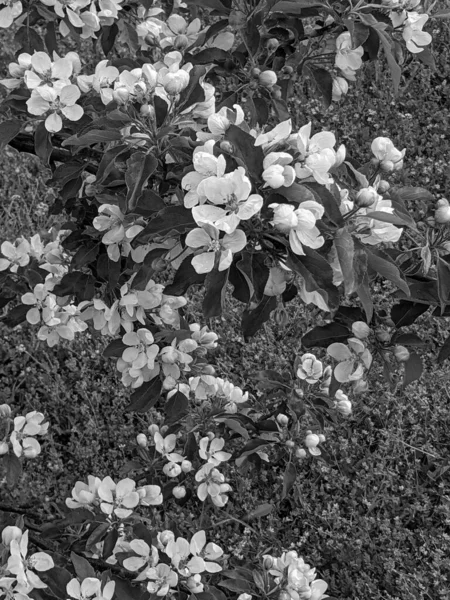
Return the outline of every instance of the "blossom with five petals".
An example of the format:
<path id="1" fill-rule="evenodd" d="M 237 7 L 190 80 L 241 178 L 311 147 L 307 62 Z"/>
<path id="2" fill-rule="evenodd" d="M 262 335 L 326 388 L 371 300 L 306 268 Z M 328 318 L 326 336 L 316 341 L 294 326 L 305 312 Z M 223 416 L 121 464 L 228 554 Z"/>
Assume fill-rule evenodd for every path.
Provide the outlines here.
<path id="1" fill-rule="evenodd" d="M 296 254 L 304 256 L 303 245 L 315 249 L 320 247 L 324 244 L 324 239 L 316 226 L 316 221 L 322 217 L 324 213 L 324 207 L 315 201 L 306 201 L 301 203 L 296 210 L 294 206 L 286 204 L 272 204 L 268 206 L 274 210 L 274 216 L 272 223 L 276 229 L 284 233 L 289 233 L 289 241 L 291 249 Z"/>
<path id="2" fill-rule="evenodd" d="M 21 1 L 14 1 L 2 0 L 2 4 L 6 4 L 7 5 L 0 9 L 0 27 L 5 29 L 10 27 L 15 19 L 22 14 L 23 7 Z"/>
<path id="3" fill-rule="evenodd" d="M 143 540 L 139 539 L 135 539 L 130 542 L 130 550 L 139 556 L 126 558 L 123 562 L 123 566 L 130 571 L 139 571 L 142 567 L 151 568 L 157 565 L 159 561 L 159 556 L 158 549 L 152 545 L 151 547 Z M 136 577 L 135 581 L 142 581 L 146 579 L 145 570 Z"/>
<path id="4" fill-rule="evenodd" d="M 193 153 L 193 162 L 194 170 L 184 176 L 181 183 L 183 189 L 187 191 L 184 198 L 184 204 L 186 208 L 191 208 L 206 201 L 206 197 L 199 187 L 201 183 L 209 178 L 220 178 L 225 174 L 226 162 L 223 154 L 218 157 L 214 156 L 214 150 L 215 140 L 207 140 L 204 145 L 196 148 Z"/>
<path id="5" fill-rule="evenodd" d="M 330 345 L 327 349 L 327 353 L 340 363 L 334 368 L 334 375 L 337 381 L 341 383 L 361 380 L 364 374 L 364 371 L 370 368 L 372 361 L 372 356 L 369 350 L 365 345 L 363 341 L 357 338 L 348 338 L 347 345 L 338 342 Z"/>
<path id="6" fill-rule="evenodd" d="M 78 480 L 72 490 L 72 498 L 66 498 L 66 504 L 70 509 L 87 508 L 91 509 L 98 501 L 98 489 L 101 483 L 101 479 L 90 475 L 88 477 L 88 484 Z"/>
<path id="7" fill-rule="evenodd" d="M 345 31 L 336 38 L 336 50 L 335 65 L 345 73 L 349 71 L 354 73 L 357 70 L 362 66 L 362 55 L 364 54 L 364 50 L 362 46 L 353 49 L 352 37 L 349 31 Z"/>
<path id="8" fill-rule="evenodd" d="M 294 168 L 289 165 L 293 161 L 293 157 L 289 154 L 285 152 L 271 152 L 264 158 L 262 178 L 265 182 L 264 187 L 270 186 L 273 190 L 283 186 L 288 187 L 293 184 L 296 175 Z"/>
<path id="9" fill-rule="evenodd" d="M 212 271 L 216 263 L 219 271 L 225 270 L 229 268 L 232 262 L 233 254 L 242 250 L 247 245 L 247 239 L 245 234 L 242 230 L 238 229 L 231 234 L 226 234 L 219 239 L 220 232 L 217 228 L 206 223 L 202 228 L 197 228 L 189 232 L 186 238 L 186 245 L 195 249 L 203 248 L 203 251 L 192 258 L 192 265 L 197 273 L 208 273 Z"/>
<path id="10" fill-rule="evenodd" d="M 135 488 L 137 484 L 132 479 L 128 478 L 121 480 L 116 484 L 108 475 L 102 481 L 97 490 L 98 495 L 101 501 L 100 506 L 102 512 L 108 515 L 114 514 L 120 519 L 124 519 L 128 517 L 133 513 L 133 509 L 140 503 L 140 497 Z"/>
<path id="11" fill-rule="evenodd" d="M 222 451 L 226 441 L 222 438 L 214 438 L 210 441 L 208 437 L 205 437 L 200 440 L 199 445 L 199 454 L 202 459 L 207 460 L 208 463 L 218 466 L 222 462 L 228 461 L 231 457 L 231 453 L 226 452 Z"/>
<path id="12" fill-rule="evenodd" d="M 330 178 L 328 172 L 335 164 L 337 161 L 336 153 L 333 148 L 336 142 L 334 134 L 330 132 L 319 132 L 311 137 L 311 121 L 308 124 L 300 128 L 296 138 L 301 162 L 295 164 L 295 170 L 296 174 L 299 179 L 304 179 L 311 176 L 319 183 L 324 185 L 330 182 Z"/>
<path id="13" fill-rule="evenodd" d="M 421 31 L 429 18 L 429 15 L 425 13 L 421 14 L 414 11 L 405 11 L 405 10 L 400 13 L 393 11 L 390 13 L 390 17 L 393 23 L 394 28 L 403 26 L 402 35 L 406 43 L 407 49 L 412 53 L 417 54 L 423 51 L 424 47 L 430 44 L 432 40 L 432 36 L 427 32 Z"/>
<path id="14" fill-rule="evenodd" d="M 311 384 L 317 383 L 322 376 L 323 372 L 323 365 L 321 361 L 317 359 L 314 354 L 309 353 L 305 353 L 301 358 L 301 363 L 297 370 L 297 377 Z"/>
<path id="15" fill-rule="evenodd" d="M 67 85 L 62 88 L 58 94 L 55 88 L 44 85 L 33 89 L 30 99 L 26 102 L 29 113 L 35 115 L 43 115 L 50 112 L 45 121 L 45 126 L 46 130 L 52 133 L 59 132 L 62 128 L 63 123 L 60 114 L 72 121 L 79 121 L 85 112 L 80 105 L 76 104 L 81 95 L 79 88 L 75 85 Z"/>
<path id="16" fill-rule="evenodd" d="M 52 569 L 54 565 L 53 559 L 47 554 L 43 552 L 37 552 L 28 557 L 28 531 L 25 531 L 20 539 L 12 540 L 10 546 L 10 555 L 5 569 L 17 577 L 16 579 L 19 585 L 25 587 L 28 593 L 34 588 L 43 589 L 47 586 L 32 569 L 39 571 L 46 571 Z"/>
<path id="17" fill-rule="evenodd" d="M 256 138 L 254 146 L 262 146 L 266 149 L 276 145 L 277 143 L 286 141 L 289 137 L 291 133 L 292 129 L 292 125 L 291 118 L 287 120 L 282 122 L 277 125 L 271 130 L 265 133 L 259 134 Z"/>
<path id="18" fill-rule="evenodd" d="M 147 590 L 152 594 L 162 597 L 166 596 L 170 590 L 176 586 L 178 582 L 178 576 L 176 572 L 171 569 L 169 565 L 161 563 L 154 567 L 150 568 L 146 570 L 146 579 L 150 580 L 147 586 Z"/>
<path id="19" fill-rule="evenodd" d="M 11 272 L 16 273 L 19 267 L 23 267 L 29 264 L 30 260 L 30 250 L 31 252 L 30 243 L 24 238 L 18 238 L 14 244 L 8 241 L 3 242 L 0 247 L 1 253 L 7 258 L 0 258 L 0 271 L 3 271 L 9 268 Z"/>
<path id="20" fill-rule="evenodd" d="M 99 579 L 92 577 L 87 577 L 80 583 L 78 579 L 74 578 L 70 580 L 66 587 L 67 594 L 72 598 L 76 600 L 111 600 L 114 594 L 115 588 L 115 583 L 113 580 L 106 583 L 102 591 L 102 583 Z"/>

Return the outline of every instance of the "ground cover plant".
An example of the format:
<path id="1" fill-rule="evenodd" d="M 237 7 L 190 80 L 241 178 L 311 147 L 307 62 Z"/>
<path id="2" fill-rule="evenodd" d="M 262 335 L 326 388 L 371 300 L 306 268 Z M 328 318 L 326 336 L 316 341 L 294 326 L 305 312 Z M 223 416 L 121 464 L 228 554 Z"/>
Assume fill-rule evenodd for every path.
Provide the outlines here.
<path id="1" fill-rule="evenodd" d="M 382 49 L 397 95 L 402 83 L 400 64 L 411 69 L 401 45 L 431 68 L 430 35 L 422 32 L 424 7 L 445 18 L 440 6 L 418 7 L 418 2 L 369 4 L 283 2 L 252 7 L 204 6 L 127 6 L 126 18 L 118 20 L 120 5 L 108 5 L 31 7 L 15 37 L 21 47 L 4 85 L 10 92 L 4 103 L 3 141 L 25 151 L 33 150 L 50 168 L 47 197 L 56 227 L 33 236 L 33 219 L 47 227 L 46 202 L 28 220 L 29 235 L 2 243 L 2 301 L 12 341 L 23 335 L 21 346 L 5 345 L 5 403 L 2 407 L 4 487 L 12 503 L 3 507 L 3 594 L 7 597 L 114 597 L 241 598 L 404 597 L 445 597 L 444 534 L 439 520 L 445 518 L 446 403 L 432 412 L 416 383 L 417 410 L 407 405 L 409 386 L 422 375 L 421 348 L 428 348 L 435 337 L 411 326 L 432 307 L 436 329 L 445 318 L 448 296 L 446 246 L 448 203 L 421 187 L 405 185 L 404 156 L 382 130 L 353 156 L 335 142 L 332 101 L 338 101 L 365 61 L 375 60 Z M 54 55 L 57 30 L 62 37 L 98 38 L 108 59 L 83 71 L 78 54 Z M 32 410 L 12 419 L 10 401 L 27 382 L 30 371 L 38 381 L 26 391 Z M 49 402 L 35 396 L 37 390 L 50 390 L 54 413 L 63 413 L 46 451 Z M 40 453 L 42 442 L 48 459 L 36 490 L 29 461 Z M 80 478 L 74 488 L 67 476 L 48 490 L 44 474 L 67 471 Z M 131 398 L 117 380 L 112 391 L 107 358 L 116 358 L 122 384 L 132 390 Z M 21 19 L 21 3 L 3 9 L 4 28 Z M 427 569 L 417 572 L 417 545 L 425 541 Z M 444 337 L 435 352 L 442 363 L 450 352 Z M 385 555 L 364 544 L 375 532 Z M 382 400 L 377 407 L 367 400 L 369 383 Z M 298 549 L 308 562 L 320 565 L 320 580 L 299 555 Z M 72 445 L 73 461 L 62 462 L 66 444 Z M 391 412 L 402 421 L 394 430 L 386 420 Z M 323 497 L 351 498 L 344 507 Z M 28 540 L 39 551 L 26 559 Z M 55 361 L 66 366 L 64 377 L 54 370 Z M 14 373 L 20 355 L 28 365 Z M 364 483 L 354 484 L 357 473 L 366 472 Z M 356 398 L 359 410 L 354 421 L 350 418 Z M 305 99 L 316 92 L 321 105 Z M 312 135 L 308 111 L 319 133 Z M 303 102 L 288 102 L 294 91 Z M 217 334 L 230 344 L 219 348 Z M 38 326 L 37 341 L 28 324 Z M 368 449 L 380 463 L 368 461 Z"/>

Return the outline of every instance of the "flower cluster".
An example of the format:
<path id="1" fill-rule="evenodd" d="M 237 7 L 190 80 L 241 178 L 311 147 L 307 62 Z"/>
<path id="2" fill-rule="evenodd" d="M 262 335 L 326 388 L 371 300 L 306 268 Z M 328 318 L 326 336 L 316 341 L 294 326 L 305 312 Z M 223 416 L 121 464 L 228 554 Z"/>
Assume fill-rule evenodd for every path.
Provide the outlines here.
<path id="1" fill-rule="evenodd" d="M 35 436 L 45 435 L 48 432 L 49 422 L 43 422 L 45 418 L 43 414 L 36 411 L 32 411 L 23 416 L 18 416 L 13 419 L 10 418 L 11 412 L 9 405 L 5 404 L 0 405 L 0 424 L 5 431 L 3 439 L 0 438 L 0 456 L 8 453 L 11 448 L 16 457 L 34 458 L 39 455 L 41 451 L 41 447 Z"/>
<path id="2" fill-rule="evenodd" d="M 325 581 L 316 578 L 316 570 L 308 564 L 304 562 L 303 558 L 299 557 L 296 551 L 289 551 L 276 558 L 270 555 L 265 555 L 263 558 L 265 568 L 274 578 L 275 583 L 281 586 L 282 590 L 281 594 L 285 594 L 283 598 L 294 600 L 300 600 L 307 598 L 310 600 L 321 600 L 326 597 L 325 593 L 328 586 Z"/>

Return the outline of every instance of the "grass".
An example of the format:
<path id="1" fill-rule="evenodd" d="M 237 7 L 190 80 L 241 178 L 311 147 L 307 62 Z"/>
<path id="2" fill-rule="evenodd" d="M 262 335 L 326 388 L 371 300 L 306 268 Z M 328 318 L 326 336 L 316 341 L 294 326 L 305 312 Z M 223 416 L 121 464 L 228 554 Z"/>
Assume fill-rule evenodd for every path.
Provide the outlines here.
<path id="1" fill-rule="evenodd" d="M 262 554 L 268 547 L 297 549 L 330 585 L 329 594 L 341 600 L 448 600 L 450 596 L 450 566 L 448 560 L 450 507 L 449 476 L 450 419 L 447 365 L 435 366 L 436 347 L 449 332 L 445 320 L 433 320 L 425 314 L 415 326 L 429 341 L 423 378 L 403 392 L 390 393 L 375 369 L 369 393 L 359 396 L 352 416 L 326 432 L 329 461 L 306 459 L 302 464 L 293 496 L 279 503 L 277 511 L 246 528 L 231 520 L 210 532 L 230 556 L 230 562 Z M 52 424 L 38 460 L 26 463 L 24 477 L 13 491 L 0 481 L 1 508 L 7 506 L 40 513 L 41 517 L 50 518 L 78 479 L 85 479 L 88 474 L 117 476 L 127 461 L 136 456 L 135 435 L 145 430 L 151 418 L 123 412 L 130 393 L 122 387 L 112 362 L 100 356 L 104 342 L 96 336 L 82 336 L 73 343 L 51 349 L 36 340 L 34 328 L 25 325 L 9 331 L 0 326 L 0 402 L 9 402 L 19 414 L 35 409 L 43 412 Z M 443 26 L 435 36 L 438 68 L 434 73 L 425 68 L 408 67 L 402 95 L 394 100 L 386 71 L 368 64 L 364 74 L 339 107 L 325 112 L 315 100 L 300 99 L 301 119 L 334 130 L 352 156 L 367 161 L 371 139 L 379 135 L 389 135 L 399 148 L 408 148 L 399 183 L 427 187 L 439 197 L 448 193 L 450 171 L 447 164 L 450 109 L 446 88 L 450 76 L 449 31 Z M 256 369 L 291 367 L 296 356 L 302 353 L 300 336 L 321 317 L 297 304 L 288 307 L 291 325 L 282 331 L 272 323 L 246 345 L 239 333 L 236 306 L 229 302 L 225 316 L 213 323 L 222 343 L 213 358 L 217 371 L 249 389 L 257 401 L 258 396 L 253 376 Z M 0 154 L 2 240 L 50 228 L 52 219 L 37 209 L 40 202 L 52 202 L 45 189 L 44 173 L 36 159 L 7 148 Z M 240 477 L 226 511 L 237 516 L 279 495 L 282 486 L 281 470 L 277 468 Z M 167 515 L 187 527 L 196 517 L 189 503 L 185 508 L 171 507 Z M 389 289 L 380 285 L 375 300 L 385 302 Z M 422 215 L 431 207 L 419 205 L 412 208 Z M 198 300 L 191 309 L 198 316 Z"/>

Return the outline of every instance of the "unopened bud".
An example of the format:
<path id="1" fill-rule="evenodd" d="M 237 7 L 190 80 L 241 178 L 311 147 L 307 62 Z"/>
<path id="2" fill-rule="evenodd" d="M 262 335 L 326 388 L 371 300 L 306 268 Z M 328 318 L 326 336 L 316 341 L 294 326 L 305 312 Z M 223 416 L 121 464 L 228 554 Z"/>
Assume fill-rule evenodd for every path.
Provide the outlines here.
<path id="1" fill-rule="evenodd" d="M 233 144 L 228 141 L 221 141 L 219 147 L 220 145 L 221 150 L 229 154 L 233 154 L 234 150 L 234 148 Z"/>
<path id="2" fill-rule="evenodd" d="M 258 78 L 261 73 L 261 69 L 255 67 L 251 69 L 250 73 L 252 77 Z"/>
<path id="3" fill-rule="evenodd" d="M 156 432 L 159 432 L 159 426 L 156 424 L 152 424 L 148 426 L 148 431 L 153 437 Z"/>
<path id="4" fill-rule="evenodd" d="M 390 184 L 385 180 L 380 180 L 379 184 L 378 185 L 378 190 L 380 193 L 384 193 L 388 191 L 390 188 Z"/>
<path id="5" fill-rule="evenodd" d="M 164 464 L 163 471 L 167 477 L 173 478 L 178 477 L 182 471 L 181 467 L 178 463 L 169 462 L 169 463 Z"/>
<path id="6" fill-rule="evenodd" d="M 158 540 L 163 546 L 167 546 L 168 543 L 175 540 L 175 536 L 173 532 L 169 530 L 163 530 L 158 536 Z"/>
<path id="7" fill-rule="evenodd" d="M 390 173 L 394 171 L 395 166 L 393 161 L 389 160 L 383 160 L 380 165 L 380 167 L 383 172 Z"/>
<path id="8" fill-rule="evenodd" d="M 215 434 L 213 432 L 209 431 L 206 435 L 211 442 L 215 437 Z"/>
<path id="9" fill-rule="evenodd" d="M 275 323 L 281 327 L 285 327 L 289 322 L 289 316 L 286 310 L 283 306 L 278 306 L 275 311 L 274 318 Z"/>
<path id="10" fill-rule="evenodd" d="M 307 454 L 305 450 L 301 448 L 298 448 L 295 453 L 296 458 L 301 459 L 302 459 L 306 458 Z"/>
<path id="11" fill-rule="evenodd" d="M 181 499 L 185 497 L 187 492 L 186 493 L 186 488 L 183 486 L 176 486 L 172 491 L 173 496 L 178 499 Z"/>
<path id="12" fill-rule="evenodd" d="M 263 568 L 266 570 L 270 570 L 273 566 L 275 561 L 274 560 L 272 556 L 266 555 L 263 560 Z"/>
<path id="13" fill-rule="evenodd" d="M 160 428 L 160 432 L 163 436 L 166 433 L 169 428 L 167 425 L 164 425 Z"/>
<path id="14" fill-rule="evenodd" d="M 278 597 L 278 600 L 291 600 L 291 596 L 287 591 L 283 590 L 284 591 L 281 591 Z"/>
<path id="15" fill-rule="evenodd" d="M 298 560 L 298 553 L 294 550 L 293 550 L 286 553 L 286 560 L 289 562 Z"/>
<path id="16" fill-rule="evenodd" d="M 148 104 L 143 104 L 140 108 L 140 114 L 145 117 L 150 117 L 148 118 L 154 119 L 155 117 L 155 112 L 154 107 Z"/>
<path id="17" fill-rule="evenodd" d="M 181 464 L 181 468 L 184 473 L 189 473 L 192 469 L 192 465 L 191 461 L 187 460 L 183 460 Z"/>
<path id="18" fill-rule="evenodd" d="M 8 453 L 9 449 L 9 446 L 7 442 L 3 441 L 1 442 L 0 443 L 0 456 L 2 456 Z"/>
<path id="19" fill-rule="evenodd" d="M 396 360 L 401 363 L 402 362 L 406 362 L 410 357 L 410 353 L 408 349 L 406 347 L 402 346 L 395 346 L 394 351 L 394 355 Z"/>
<path id="20" fill-rule="evenodd" d="M 11 415 L 11 409 L 9 405 L 5 403 L 0 405 L 0 418 L 4 418 L 5 419 L 10 417 Z"/>
<path id="21" fill-rule="evenodd" d="M 288 75 L 292 75 L 292 74 L 294 70 L 292 66 L 287 65 L 282 68 L 282 73 Z"/>
<path id="22" fill-rule="evenodd" d="M 276 51 L 280 44 L 279 43 L 278 39 L 274 38 L 271 38 L 267 40 L 266 44 L 266 48 L 270 54 Z"/>
<path id="23" fill-rule="evenodd" d="M 125 88 L 119 88 L 113 91 L 113 97 L 115 101 L 119 104 L 125 104 L 129 101 L 130 97 L 130 92 Z"/>
<path id="24" fill-rule="evenodd" d="M 371 331 L 370 327 L 364 322 L 362 321 L 357 321 L 352 324 L 352 331 L 355 337 L 359 338 L 360 340 L 365 339 L 370 335 Z"/>
<path id="25" fill-rule="evenodd" d="M 15 526 L 8 526 L 3 529 L 1 536 L 3 545 L 9 547 L 13 540 L 19 540 L 22 535 L 22 531 L 19 527 Z"/>
<path id="26" fill-rule="evenodd" d="M 287 415 L 283 414 L 278 414 L 276 418 L 277 421 L 279 425 L 283 427 L 287 426 L 289 421 L 289 417 Z"/>
<path id="27" fill-rule="evenodd" d="M 384 343 L 388 343 L 391 339 L 391 334 L 387 331 L 382 329 L 378 329 L 376 332 L 376 337 L 380 342 Z"/>
<path id="28" fill-rule="evenodd" d="M 341 400 L 337 402 L 336 407 L 339 413 L 343 415 L 343 416 L 347 416 L 351 414 L 352 410 L 352 404 L 350 400 Z"/>
<path id="29" fill-rule="evenodd" d="M 182 50 L 186 48 L 189 44 L 189 40 L 187 36 L 182 34 L 181 34 L 177 36 L 176 36 L 173 43 L 174 48 L 178 50 Z"/>
<path id="30" fill-rule="evenodd" d="M 353 393 L 356 394 L 360 394 L 366 392 L 368 389 L 368 385 L 367 381 L 366 381 L 362 379 L 355 381 L 353 385 Z"/>
<path id="31" fill-rule="evenodd" d="M 142 433 L 137 435 L 136 440 L 137 443 L 140 447 L 145 448 L 148 446 L 148 439 L 146 435 Z"/>
<path id="32" fill-rule="evenodd" d="M 39 451 L 35 448 L 31 446 L 29 446 L 23 448 L 23 456 L 26 458 L 32 459 L 37 457 L 39 453 Z"/>
<path id="33" fill-rule="evenodd" d="M 445 224 L 450 222 L 450 207 L 448 202 L 444 197 L 437 202 L 436 206 L 437 206 L 434 216 L 436 223 L 441 224 Z"/>
<path id="34" fill-rule="evenodd" d="M 208 364 L 209 365 L 204 365 L 202 369 L 202 374 L 206 375 L 210 375 L 214 376 L 216 373 L 215 369 L 213 366 Z"/>
<path id="35" fill-rule="evenodd" d="M 326 438 L 324 434 L 319 434 L 319 439 L 320 443 L 324 443 L 326 440 Z"/>
<path id="36" fill-rule="evenodd" d="M 366 208 L 372 206 L 378 198 L 378 193 L 373 187 L 369 186 L 369 187 L 361 189 L 356 196 L 355 203 L 357 207 Z"/>
<path id="37" fill-rule="evenodd" d="M 308 448 L 312 448 L 317 446 L 320 442 L 320 438 L 317 434 L 309 433 L 306 437 L 304 442 L 306 447 Z"/>
<path id="38" fill-rule="evenodd" d="M 258 81 L 261 86 L 269 88 L 273 86 L 277 83 L 277 76 L 275 72 L 270 70 L 269 70 L 262 72 L 259 76 Z"/>
<path id="39" fill-rule="evenodd" d="M 291 440 L 287 440 L 285 443 L 285 446 L 291 449 L 295 447 L 295 442 Z"/>

